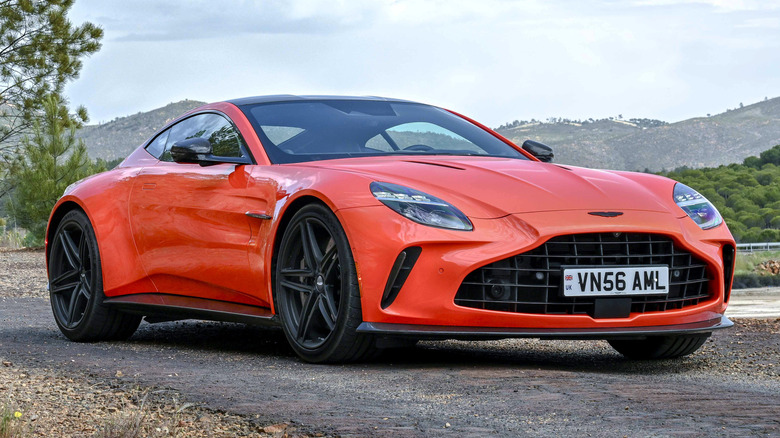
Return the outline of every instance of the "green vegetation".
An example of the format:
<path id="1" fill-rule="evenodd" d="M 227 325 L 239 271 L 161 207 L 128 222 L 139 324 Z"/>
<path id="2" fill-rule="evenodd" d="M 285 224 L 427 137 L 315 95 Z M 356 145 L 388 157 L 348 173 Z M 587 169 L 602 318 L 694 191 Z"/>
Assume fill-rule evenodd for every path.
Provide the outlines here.
<path id="1" fill-rule="evenodd" d="M 31 137 L 24 136 L 19 152 L 9 165 L 8 175 L 15 183 L 15 188 L 6 204 L 7 210 L 13 213 L 16 218 L 18 225 L 28 230 L 27 246 L 42 246 L 48 217 L 54 205 L 69 184 L 106 169 L 89 161 L 83 141 L 76 139 L 76 131 L 78 123 L 67 117 L 67 108 L 56 95 L 50 95 L 44 101 L 44 119 L 34 123 Z"/>
<path id="2" fill-rule="evenodd" d="M 64 86 L 68 81 L 77 77 L 82 65 L 80 59 L 99 50 L 103 31 L 90 22 L 74 27 L 66 17 L 75 0 L 5 0 L 0 3 L 0 154 L 12 153 L 20 136 L 28 131 L 39 116 L 46 96 L 50 94 L 60 94 Z M 77 110 L 76 117 L 86 121 L 86 113 L 83 107 Z"/>
<path id="3" fill-rule="evenodd" d="M 0 212 L 7 217 L 13 229 L 10 233 L 5 230 L 0 240 L 8 240 L 7 237 L 24 235 L 24 230 L 18 230 L 17 225 L 28 228 L 30 243 L 42 243 L 46 218 L 53 204 L 66 185 L 98 169 L 89 163 L 84 146 L 74 142 L 75 132 L 88 118 L 83 106 L 70 113 L 62 93 L 64 85 L 77 77 L 82 66 L 81 58 L 99 51 L 103 30 L 91 23 L 74 26 L 66 17 L 75 0 L 0 0 Z"/>
<path id="4" fill-rule="evenodd" d="M 0 438 L 18 438 L 26 435 L 26 431 L 21 421 L 22 414 L 21 412 L 10 408 L 11 407 L 7 403 L 0 406 Z"/>
<path id="5" fill-rule="evenodd" d="M 758 265 L 770 260 L 780 260 L 780 251 L 760 251 L 762 252 L 744 253 L 737 253 L 736 259 L 733 289 L 774 286 L 780 286 L 780 275 L 771 275 L 771 273 L 756 269 Z"/>
<path id="6" fill-rule="evenodd" d="M 695 189 L 708 198 L 718 209 L 724 218 L 736 240 L 742 243 L 780 241 L 780 145 L 761 153 L 758 157 L 748 157 L 740 164 L 732 164 L 715 168 L 692 169 L 682 168 L 663 174 Z"/>

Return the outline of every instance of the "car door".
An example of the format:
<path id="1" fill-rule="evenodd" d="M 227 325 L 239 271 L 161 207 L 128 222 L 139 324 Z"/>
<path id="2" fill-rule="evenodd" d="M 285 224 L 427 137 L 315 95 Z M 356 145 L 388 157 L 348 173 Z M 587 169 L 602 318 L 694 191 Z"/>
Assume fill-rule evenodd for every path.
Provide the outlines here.
<path id="1" fill-rule="evenodd" d="M 250 176 L 252 159 L 239 132 L 226 116 L 216 113 L 206 113 L 192 116 L 177 123 L 150 142 L 147 151 L 158 156 L 159 162 L 140 171 L 132 190 L 129 207 L 133 234 L 140 257 L 149 277 L 155 284 L 160 292 L 258 305 L 268 304 L 255 293 L 258 284 L 249 267 L 248 248 L 252 240 L 251 218 L 245 213 L 255 211 L 265 211 L 268 200 L 255 194 Z M 169 151 L 175 142 L 200 136 L 209 140 L 215 156 L 245 159 L 247 164 L 219 164 L 204 166 L 198 164 L 173 162 Z"/>

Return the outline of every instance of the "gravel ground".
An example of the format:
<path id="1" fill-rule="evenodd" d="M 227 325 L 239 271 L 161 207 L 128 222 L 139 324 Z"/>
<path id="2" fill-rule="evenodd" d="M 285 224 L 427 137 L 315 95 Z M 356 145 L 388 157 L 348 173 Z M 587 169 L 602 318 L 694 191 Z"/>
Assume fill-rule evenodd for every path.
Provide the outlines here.
<path id="1" fill-rule="evenodd" d="M 112 381 L 88 375 L 65 375 L 59 370 L 19 366 L 4 360 L 0 369 L 0 391 L 2 403 L 13 413 L 19 412 L 12 422 L 19 435 L 33 437 L 74 437 L 95 436 L 102 437 L 129 436 L 165 437 L 169 436 L 188 437 L 265 437 L 282 436 L 296 431 L 287 424 L 264 425 L 245 417 L 201 408 L 194 404 L 185 402 L 182 396 L 177 391 L 146 387 L 119 381 Z"/>
<path id="2" fill-rule="evenodd" d="M 45 255 L 43 250 L 18 250 L 8 251 L 0 249 L 0 297 L 39 297 L 48 299 L 46 270 L 45 265 Z"/>
<path id="3" fill-rule="evenodd" d="M 605 342 L 514 340 L 483 342 L 422 342 L 417 348 L 393 351 L 373 363 L 321 367 L 297 361 L 280 332 L 241 325 L 191 321 L 142 325 L 129 342 L 81 344 L 66 341 L 54 326 L 46 297 L 42 252 L 0 253 L 0 359 L 12 364 L 0 368 L 0 385 L 0 401 L 8 394 L 38 434 L 54 429 L 58 435 L 87 436 L 119 418 L 135 418 L 143 400 L 147 432 L 198 436 L 296 433 L 354 436 L 483 436 L 487 434 L 506 436 L 780 436 L 780 318 L 736 319 L 736 328 L 717 332 L 697 353 L 679 360 L 638 362 L 621 359 Z M 64 416 L 77 418 L 72 428 L 55 429 Z M 81 398 L 66 399 L 68 387 Z M 199 404 L 176 413 L 187 402 Z"/>
<path id="4" fill-rule="evenodd" d="M 124 379 L 122 371 L 117 371 L 112 379 L 59 367 L 36 366 L 14 363 L 6 359 L 6 351 L 0 351 L 0 408 L 5 408 L 12 415 L 17 412 L 21 415 L 10 422 L 18 434 L 31 437 L 82 437 L 86 436 L 109 437 L 231 437 L 235 436 L 252 437 L 311 436 L 302 434 L 289 424 L 261 422 L 249 415 L 236 415 L 213 409 L 207 409 L 186 400 L 185 396 L 173 389 L 139 384 L 131 379 Z M 48 307 L 48 294 L 46 287 L 45 257 L 43 250 L 0 250 L 0 310 L 4 309 L 6 300 L 13 298 L 33 298 L 43 300 Z"/>

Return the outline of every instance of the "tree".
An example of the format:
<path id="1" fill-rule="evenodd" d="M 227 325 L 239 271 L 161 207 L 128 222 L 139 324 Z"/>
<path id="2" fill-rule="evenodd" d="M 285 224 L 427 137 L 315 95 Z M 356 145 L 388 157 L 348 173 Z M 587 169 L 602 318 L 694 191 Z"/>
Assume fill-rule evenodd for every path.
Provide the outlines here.
<path id="1" fill-rule="evenodd" d="M 80 59 L 98 51 L 103 33 L 102 29 L 88 22 L 76 27 L 66 17 L 75 0 L 0 0 L 0 170 L 3 163 L 11 159 L 23 134 L 27 133 L 42 112 L 45 96 L 52 94 L 61 94 L 63 87 L 68 81 L 77 77 L 82 66 Z M 70 119 L 75 118 L 86 121 L 86 110 L 82 107 L 73 115 L 66 113 L 62 116 Z M 9 191 L 0 187 L 0 198 Z M 0 172 L 0 181 L 4 175 Z"/>
<path id="2" fill-rule="evenodd" d="M 76 138 L 76 130 L 80 123 L 69 118 L 67 106 L 57 94 L 50 94 L 43 99 L 44 113 L 42 119 L 34 122 L 31 136 L 23 136 L 19 152 L 9 164 L 9 177 L 16 182 L 16 186 L 6 204 L 7 210 L 11 212 L 17 225 L 27 229 L 31 239 L 28 243 L 42 244 L 48 217 L 54 205 L 67 186 L 78 180 L 97 172 L 105 170 L 101 165 L 95 165 L 89 160 L 83 140 Z"/>

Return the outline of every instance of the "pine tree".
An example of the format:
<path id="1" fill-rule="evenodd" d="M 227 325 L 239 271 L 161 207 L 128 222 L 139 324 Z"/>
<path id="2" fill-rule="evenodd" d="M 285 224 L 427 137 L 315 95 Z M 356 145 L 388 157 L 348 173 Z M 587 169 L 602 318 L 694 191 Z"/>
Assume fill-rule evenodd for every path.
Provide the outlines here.
<path id="1" fill-rule="evenodd" d="M 76 27 L 66 17 L 75 0 L 0 0 L 0 117 L 6 122 L 0 125 L 0 151 L 9 147 L 8 140 L 32 126 L 33 121 L 42 108 L 43 97 L 48 94 L 61 92 L 66 82 L 77 77 L 82 65 L 80 58 L 98 51 L 103 33 L 102 29 L 88 22 Z"/>
<path id="2" fill-rule="evenodd" d="M 99 50 L 103 32 L 101 28 L 89 22 L 76 26 L 68 20 L 67 15 L 75 0 L 0 0 L 0 200 L 13 189 L 14 181 L 7 178 L 8 162 L 13 160 L 22 137 L 29 133 L 35 121 L 42 114 L 45 96 L 52 94 L 61 94 L 65 84 L 78 76 L 82 66 L 81 58 Z M 87 121 L 86 109 L 79 107 L 75 114 L 63 114 L 63 117 Z"/>
<path id="3" fill-rule="evenodd" d="M 30 237 L 27 243 L 38 245 L 42 244 L 48 217 L 54 205 L 68 185 L 94 173 L 104 171 L 106 167 L 90 162 L 83 140 L 76 138 L 76 130 L 79 124 L 68 116 L 68 108 L 57 94 L 45 96 L 43 103 L 44 107 L 43 117 L 33 124 L 31 135 L 23 137 L 19 152 L 9 165 L 9 178 L 15 181 L 15 188 L 7 202 L 6 207 L 13 217 L 17 225 L 27 229 Z"/>

